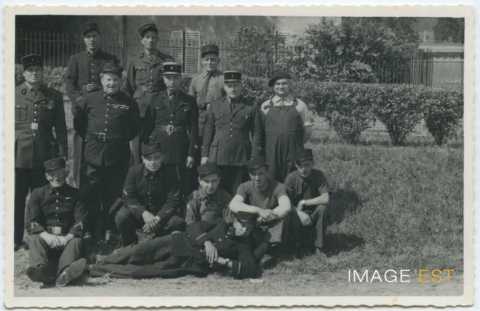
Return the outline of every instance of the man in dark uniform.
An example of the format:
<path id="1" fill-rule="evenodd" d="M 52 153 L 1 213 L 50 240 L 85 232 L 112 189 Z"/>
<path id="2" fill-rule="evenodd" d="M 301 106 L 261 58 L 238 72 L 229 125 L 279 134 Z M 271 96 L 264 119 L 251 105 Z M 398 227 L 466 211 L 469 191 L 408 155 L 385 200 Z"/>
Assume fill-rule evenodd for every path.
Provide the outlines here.
<path id="1" fill-rule="evenodd" d="M 22 245 L 23 241 L 25 210 L 25 202 L 29 191 L 46 183 L 42 165 L 44 161 L 57 156 L 67 156 L 67 137 L 65 117 L 62 95 L 58 92 L 45 86 L 43 82 L 43 72 L 41 56 L 32 54 L 22 57 L 25 82 L 17 86 L 15 90 L 15 218 L 15 226 L 14 241 L 16 250 Z"/>
<path id="2" fill-rule="evenodd" d="M 224 71 L 224 86 L 225 96 L 218 100 L 212 102 L 207 110 L 207 114 L 204 133 L 202 149 L 202 163 L 209 161 L 217 164 L 221 170 L 222 185 L 229 193 L 234 194 L 240 184 L 248 179 L 247 163 L 251 154 L 251 143 L 250 138 L 253 134 L 255 106 L 250 100 L 242 96 L 241 73 L 236 71 Z"/>
<path id="3" fill-rule="evenodd" d="M 223 97 L 222 91 L 223 91 L 223 73 L 217 69 L 220 61 L 219 56 L 219 49 L 217 45 L 209 44 L 201 47 L 201 52 L 202 72 L 193 77 L 189 89 L 189 94 L 195 98 L 196 100 L 199 112 L 199 135 L 201 140 L 204 133 L 205 119 L 208 106 L 210 103 Z"/>
<path id="4" fill-rule="evenodd" d="M 65 160 L 61 158 L 54 158 L 44 162 L 46 179 L 50 183 L 33 190 L 28 203 L 28 217 L 27 230 L 30 235 L 28 239 L 29 243 L 30 266 L 27 270 L 27 274 L 33 282 L 42 282 L 45 286 L 52 285 L 63 286 L 67 285 L 82 275 L 86 267 L 86 261 L 82 256 L 82 246 L 83 224 L 85 213 L 84 207 L 78 196 L 77 190 L 65 183 L 66 175 Z"/>
<path id="5" fill-rule="evenodd" d="M 165 278 L 180 277 L 186 275 L 204 276 L 213 271 L 221 271 L 237 279 L 258 277 L 261 272 L 259 263 L 268 247 L 268 235 L 255 228 L 255 217 L 244 214 L 234 216 L 233 223 L 222 220 L 215 224 L 202 221 L 195 222 L 187 226 L 186 232 L 179 232 L 145 241 L 132 247 L 119 249 L 90 268 L 91 276 L 101 276 L 107 273 L 112 277 L 129 278 L 149 278 L 160 277 Z"/>
<path id="6" fill-rule="evenodd" d="M 137 135 L 139 126 L 138 107 L 131 97 L 120 90 L 121 68 L 113 63 L 106 63 L 100 76 L 102 86 L 102 90 L 90 93 L 77 106 L 74 116 L 74 125 L 76 130 L 85 140 L 84 158 L 86 163 L 86 183 L 80 191 L 91 199 L 89 206 L 91 209 L 89 223 L 97 240 L 109 240 L 111 231 L 114 227 L 113 220 L 108 217 L 108 211 L 115 199 L 121 196 L 123 183 L 128 170 L 130 156 L 129 141 Z"/>
<path id="7" fill-rule="evenodd" d="M 163 146 L 167 146 L 164 164 L 175 173 L 176 173 L 181 184 L 182 193 L 185 197 L 192 192 L 194 184 L 192 168 L 194 163 L 194 155 L 198 147 L 197 141 L 198 137 L 198 113 L 194 98 L 182 92 L 179 85 L 181 77 L 181 65 L 169 62 L 164 64 L 163 80 L 167 90 L 152 95 L 150 102 L 147 108 L 143 125 L 141 141 L 147 144 L 158 143 Z"/>
<path id="8" fill-rule="evenodd" d="M 71 102 L 72 114 L 75 109 L 75 106 L 80 102 L 80 98 L 89 93 L 101 90 L 101 86 L 99 74 L 106 62 L 119 63 L 117 57 L 101 50 L 98 46 L 100 38 L 100 31 L 96 23 L 87 23 L 84 27 L 82 33 L 86 50 L 76 54 L 72 55 L 69 61 L 65 78 L 66 92 Z M 83 141 L 76 132 L 73 141 L 73 154 L 71 174 L 73 184 L 78 188 L 80 185 L 80 173 L 83 145 Z"/>
<path id="9" fill-rule="evenodd" d="M 299 217 L 302 222 L 302 246 L 308 251 L 315 249 L 316 253 L 321 253 L 324 243 L 324 239 L 326 227 L 326 210 L 329 200 L 329 187 L 326 179 L 323 173 L 319 170 L 313 169 L 314 161 L 313 154 L 311 149 L 305 149 L 299 156 L 295 163 L 297 170 L 291 173 L 286 177 L 285 182 L 286 189 L 293 206 L 295 206 Z"/>
<path id="10" fill-rule="evenodd" d="M 128 245 L 137 242 L 136 230 L 142 227 L 143 233 L 151 237 L 164 235 L 176 230 L 183 230 L 185 225 L 181 203 L 181 197 L 180 190 L 174 176 L 169 175 L 170 172 L 163 167 L 163 162 L 165 155 L 164 146 L 156 144 L 142 146 L 142 163 L 130 168 L 126 178 L 123 192 L 125 205 L 118 211 L 115 217 L 115 222 L 118 230 L 122 237 L 123 245 Z"/>
<path id="11" fill-rule="evenodd" d="M 195 222 L 202 221 L 209 223 L 216 223 L 223 219 L 227 219 L 229 212 L 228 205 L 231 199 L 231 195 L 221 188 L 219 188 L 221 181 L 219 168 L 214 163 L 207 163 L 202 165 L 198 168 L 199 184 L 199 189 L 192 192 L 187 202 L 185 220 L 188 225 Z"/>
<path id="12" fill-rule="evenodd" d="M 133 97 L 138 104 L 141 118 L 143 118 L 151 96 L 166 89 L 161 74 L 163 70 L 163 62 L 174 61 L 172 56 L 162 53 L 157 49 L 158 35 L 158 30 L 155 24 L 148 23 L 141 26 L 138 31 L 143 50 L 130 61 L 127 70 L 127 78 L 123 87 L 123 90 Z M 137 164 L 141 162 L 140 155 L 140 144 L 137 138 L 132 142 L 133 158 L 134 163 Z"/>

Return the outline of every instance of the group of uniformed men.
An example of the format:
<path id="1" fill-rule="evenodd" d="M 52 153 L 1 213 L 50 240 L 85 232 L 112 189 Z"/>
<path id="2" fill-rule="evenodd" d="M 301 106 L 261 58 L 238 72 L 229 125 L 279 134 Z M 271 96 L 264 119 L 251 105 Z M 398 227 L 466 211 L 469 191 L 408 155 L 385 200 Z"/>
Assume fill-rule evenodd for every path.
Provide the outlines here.
<path id="1" fill-rule="evenodd" d="M 15 110 L 15 250 L 22 248 L 24 227 L 28 233 L 27 243 L 31 262 L 26 274 L 33 280 L 48 285 L 64 286 L 78 279 L 88 271 L 92 277 L 108 273 L 122 277 L 170 277 L 187 274 L 204 275 L 212 271 L 223 271 L 237 278 L 256 277 L 264 267 L 282 255 L 322 249 L 325 229 L 325 209 L 329 201 L 328 184 L 321 171 L 315 170 L 312 150 L 303 148 L 312 124 L 307 105 L 292 94 L 289 73 L 275 73 L 268 82 L 274 93 L 268 101 L 257 104 L 242 93 L 242 74 L 237 71 L 219 72 L 219 49 L 215 44 L 201 47 L 203 71 L 192 79 L 188 94 L 181 90 L 181 66 L 156 49 L 158 30 L 152 23 L 141 26 L 138 31 L 143 51 L 129 62 L 125 81 L 122 85 L 122 69 L 117 58 L 99 49 L 100 31 L 96 24 L 90 23 L 82 30 L 86 50 L 71 57 L 65 78 L 66 92 L 71 102 L 75 132 L 72 165 L 66 170 L 67 133 L 62 94 L 45 86 L 42 79 L 42 57 L 34 54 L 22 57 L 24 82 L 16 87 Z M 95 262 L 88 262 L 84 241 L 110 242 L 117 233 L 123 246 L 106 257 L 97 256 Z M 68 172 L 72 186 L 66 184 Z"/>

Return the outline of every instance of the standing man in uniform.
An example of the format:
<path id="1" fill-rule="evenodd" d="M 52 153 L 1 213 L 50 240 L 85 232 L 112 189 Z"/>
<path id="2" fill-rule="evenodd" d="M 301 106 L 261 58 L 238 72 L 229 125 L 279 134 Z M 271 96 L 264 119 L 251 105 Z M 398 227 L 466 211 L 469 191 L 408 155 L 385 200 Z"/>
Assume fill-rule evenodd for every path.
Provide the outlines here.
<path id="1" fill-rule="evenodd" d="M 199 137 L 201 142 L 204 133 L 205 119 L 207 112 L 208 104 L 223 97 L 222 91 L 223 91 L 223 73 L 217 69 L 220 61 L 219 54 L 219 49 L 217 45 L 211 44 L 202 47 L 201 50 L 201 54 L 202 72 L 193 77 L 189 89 L 189 94 L 195 98 L 196 100 L 199 112 Z"/>
<path id="2" fill-rule="evenodd" d="M 198 112 L 195 99 L 191 96 L 180 91 L 181 65 L 170 62 L 166 62 L 163 68 L 163 80 L 166 87 L 165 91 L 152 95 L 145 114 L 143 125 L 141 141 L 146 144 L 153 144 L 158 143 L 163 146 L 166 146 L 165 165 L 178 176 L 178 179 L 181 183 L 182 193 L 184 198 L 192 192 L 194 183 L 192 170 L 194 165 L 194 155 L 198 148 Z"/>
<path id="3" fill-rule="evenodd" d="M 33 190 L 28 203 L 29 214 L 28 212 L 27 230 L 29 234 L 29 244 L 30 266 L 27 270 L 28 277 L 35 282 L 43 282 L 45 287 L 51 285 L 62 286 L 67 285 L 82 275 L 86 267 L 86 261 L 82 256 L 82 249 L 83 223 L 85 216 L 85 210 L 83 204 L 79 198 L 77 190 L 66 183 L 65 159 L 61 158 L 54 158 L 44 162 L 45 174 L 48 184 Z"/>
<path id="4" fill-rule="evenodd" d="M 144 118 L 146 109 L 151 97 L 161 91 L 165 90 L 165 86 L 162 79 L 163 63 L 175 61 L 172 56 L 162 53 L 157 49 L 158 37 L 158 30 L 155 24 L 148 23 L 141 26 L 138 31 L 143 50 L 129 62 L 127 73 L 127 78 L 123 87 L 123 90 L 133 97 L 139 106 L 140 118 Z M 141 162 L 140 155 L 140 144 L 138 138 L 132 142 L 133 157 L 133 161 L 136 165 Z"/>
<path id="5" fill-rule="evenodd" d="M 138 107 L 131 97 L 120 90 L 122 68 L 112 63 L 106 63 L 100 75 L 102 90 L 88 94 L 76 108 L 74 116 L 74 123 L 75 129 L 85 141 L 85 147 L 84 156 L 86 164 L 86 173 L 87 183 L 80 191 L 92 200 L 91 205 L 89 224 L 97 240 L 109 240 L 111 231 L 114 227 L 113 220 L 108 218 L 108 211 L 115 199 L 121 196 L 123 183 L 129 166 L 130 154 L 129 143 L 138 133 L 139 124 Z"/>
<path id="6" fill-rule="evenodd" d="M 24 82 L 16 87 L 15 92 L 15 214 L 15 225 L 14 234 L 15 250 L 19 249 L 23 243 L 25 208 L 25 202 L 29 191 L 46 183 L 42 165 L 44 161 L 57 156 L 67 157 L 67 137 L 65 116 L 62 95 L 55 90 L 47 87 L 43 84 L 43 63 L 40 55 L 33 54 L 22 57 Z"/>
<path id="7" fill-rule="evenodd" d="M 101 50 L 98 46 L 100 39 L 100 31 L 96 23 L 87 23 L 83 29 L 82 35 L 86 50 L 79 53 L 72 55 L 69 61 L 65 78 L 66 92 L 71 102 L 72 114 L 75 110 L 75 106 L 80 102 L 80 99 L 90 93 L 101 90 L 101 86 L 99 74 L 106 62 L 112 62 L 116 64 L 119 62 L 116 56 L 112 55 Z M 80 187 L 81 166 L 83 150 L 83 140 L 76 132 L 73 139 L 73 151 L 72 168 L 70 172 L 74 186 Z"/>
<path id="8" fill-rule="evenodd" d="M 208 161 L 215 163 L 221 170 L 221 177 L 224 188 L 231 194 L 235 194 L 237 189 L 240 184 L 248 179 L 247 163 L 251 154 L 251 144 L 250 137 L 253 135 L 255 107 L 251 101 L 242 95 L 241 73 L 236 71 L 226 71 L 224 74 L 224 88 L 225 96 L 218 100 L 212 102 L 207 110 L 205 127 L 202 150 L 202 165 Z"/>
<path id="9" fill-rule="evenodd" d="M 142 163 L 131 167 L 130 168 L 126 178 L 123 192 L 125 205 L 118 211 L 115 217 L 115 222 L 118 230 L 122 237 L 122 242 L 124 246 L 137 242 L 136 229 L 142 229 L 144 235 L 152 237 L 165 235 L 175 230 L 183 230 L 185 226 L 183 215 L 180 190 L 178 185 L 175 181 L 175 176 L 170 176 L 171 172 L 168 171 L 163 164 L 166 152 L 166 147 L 158 144 L 152 144 L 150 145 L 144 145 L 142 149 Z"/>

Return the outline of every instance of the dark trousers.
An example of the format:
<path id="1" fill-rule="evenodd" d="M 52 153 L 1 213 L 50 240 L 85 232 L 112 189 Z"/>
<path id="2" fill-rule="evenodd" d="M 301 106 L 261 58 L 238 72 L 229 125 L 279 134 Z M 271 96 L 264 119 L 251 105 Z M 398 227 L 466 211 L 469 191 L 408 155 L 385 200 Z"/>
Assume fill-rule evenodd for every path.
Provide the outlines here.
<path id="1" fill-rule="evenodd" d="M 23 241 L 25 218 L 25 212 L 26 198 L 29 192 L 30 191 L 47 183 L 44 173 L 43 169 L 39 168 L 32 169 L 16 168 L 15 171 L 15 196 L 14 225 L 14 240 L 15 244 L 20 245 Z"/>
<path id="2" fill-rule="evenodd" d="M 322 205 L 318 205 L 309 209 L 308 207 L 303 210 L 309 214 L 312 220 L 312 224 L 308 226 L 302 227 L 304 239 L 308 242 L 307 246 L 312 246 L 316 248 L 323 248 L 324 244 L 324 240 L 327 224 L 326 226 L 326 222 L 327 218 L 325 217 L 326 213 L 326 206 Z"/>
<path id="3" fill-rule="evenodd" d="M 30 267 L 37 267 L 46 266 L 53 279 L 72 263 L 82 257 L 82 238 L 73 238 L 62 248 L 54 249 L 50 248 L 44 240 L 37 234 L 28 237 L 30 263 Z"/>
<path id="4" fill-rule="evenodd" d="M 180 188 L 183 200 L 184 199 L 185 201 L 189 194 L 193 192 L 194 189 L 196 189 L 196 171 L 195 166 L 192 168 L 187 168 L 184 162 L 177 164 L 165 164 L 165 166 L 168 176 L 176 176 L 177 182 Z"/>
<path id="5" fill-rule="evenodd" d="M 137 242 L 138 238 L 136 233 L 137 229 L 143 228 L 144 223 L 143 219 L 133 214 L 127 207 L 123 206 L 117 213 L 115 216 L 115 222 L 117 229 L 121 236 L 123 245 L 128 245 Z M 177 230 L 179 231 L 183 231 L 185 227 L 185 223 L 184 219 L 176 215 L 172 215 L 169 219 L 161 220 L 160 226 L 156 232 L 156 236 L 162 236 Z"/>
<path id="6" fill-rule="evenodd" d="M 232 195 L 235 195 L 239 185 L 244 182 L 248 180 L 248 171 L 246 167 L 242 166 L 223 166 L 219 166 L 221 173 L 221 183 L 224 189 Z"/>
<path id="7" fill-rule="evenodd" d="M 109 167 L 101 166 L 99 167 L 87 164 L 85 173 L 86 179 L 86 183 L 81 189 L 80 194 L 85 203 L 88 207 L 87 228 L 94 236 L 97 240 L 101 240 L 104 236 L 106 230 L 115 230 L 113 215 L 109 215 L 109 210 L 117 198 L 121 196 L 124 182 L 128 169 L 128 161 L 122 165 L 118 165 Z"/>

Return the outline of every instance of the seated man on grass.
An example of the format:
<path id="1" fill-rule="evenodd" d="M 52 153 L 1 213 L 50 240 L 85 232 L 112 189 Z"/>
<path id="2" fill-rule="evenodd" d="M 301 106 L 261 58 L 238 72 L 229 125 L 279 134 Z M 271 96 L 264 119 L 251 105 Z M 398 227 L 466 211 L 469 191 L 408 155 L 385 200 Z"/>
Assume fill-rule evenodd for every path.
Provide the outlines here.
<path id="1" fill-rule="evenodd" d="M 233 215 L 233 221 L 226 219 L 214 224 L 204 221 L 193 222 L 187 226 L 186 232 L 176 232 L 166 236 L 159 237 L 119 249 L 110 255 L 100 259 L 96 264 L 90 266 L 90 276 L 97 277 L 107 274 L 115 278 L 132 278 L 136 279 L 151 278 L 171 278 L 189 275 L 202 277 L 213 271 L 218 271 L 238 279 L 258 277 L 261 272 L 259 262 L 268 248 L 268 236 L 263 232 L 255 228 L 255 218 L 248 214 Z"/>
<path id="2" fill-rule="evenodd" d="M 82 247 L 83 223 L 86 215 L 84 207 L 78 196 L 78 191 L 66 184 L 66 177 L 65 160 L 61 158 L 54 158 L 44 162 L 45 174 L 48 184 L 44 186 L 34 189 L 28 202 L 27 224 L 29 252 L 31 265 L 27 270 L 27 275 L 32 281 L 43 283 L 43 287 L 59 286 L 63 287 L 80 278 L 86 270 L 86 259 L 82 257 Z"/>
<path id="3" fill-rule="evenodd" d="M 298 157 L 295 163 L 297 170 L 289 174 L 285 180 L 285 185 L 287 189 L 287 193 L 293 205 L 296 206 L 296 210 L 303 226 L 300 235 L 302 242 L 303 250 L 307 252 L 315 251 L 318 254 L 322 253 L 326 227 L 326 209 L 329 202 L 329 193 L 327 181 L 323 173 L 319 170 L 313 169 L 314 163 L 313 153 L 311 149 L 305 149 Z"/>
<path id="4" fill-rule="evenodd" d="M 251 180 L 241 184 L 237 189 L 237 193 L 228 206 L 233 213 L 248 213 L 257 216 L 258 224 L 263 230 L 270 232 L 270 252 L 279 255 L 277 252 L 284 254 L 290 250 L 287 241 L 291 239 L 288 236 L 289 229 L 286 221 L 291 209 L 291 204 L 286 192 L 285 186 L 278 182 L 268 175 L 268 169 L 264 159 L 252 159 L 248 165 L 249 175 Z"/>

